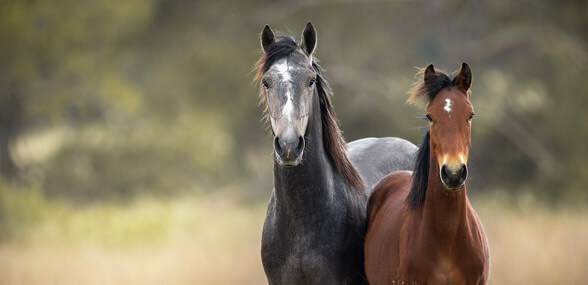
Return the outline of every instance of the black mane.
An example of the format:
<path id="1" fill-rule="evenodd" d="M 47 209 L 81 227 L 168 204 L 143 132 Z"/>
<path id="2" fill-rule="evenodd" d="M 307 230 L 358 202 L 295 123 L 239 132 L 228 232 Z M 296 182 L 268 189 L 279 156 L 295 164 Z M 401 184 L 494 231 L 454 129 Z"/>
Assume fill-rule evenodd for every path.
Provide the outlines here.
<path id="1" fill-rule="evenodd" d="M 430 153 L 429 132 L 427 129 L 426 133 L 421 142 L 415 160 L 416 160 L 412 177 L 412 183 L 410 192 L 407 199 L 410 207 L 414 209 L 423 203 L 425 199 L 426 190 L 428 186 L 428 179 L 430 159 Z"/>
<path id="2" fill-rule="evenodd" d="M 299 45 L 293 37 L 288 35 L 282 34 L 276 34 L 276 42 L 268 46 L 265 53 L 264 57 L 262 57 L 258 63 L 259 66 L 260 62 L 262 64 L 258 67 L 261 74 L 260 75 L 268 71 L 271 66 L 277 61 L 285 57 L 292 55 L 296 50 L 300 49 Z"/>
<path id="3" fill-rule="evenodd" d="M 435 97 L 443 88 L 448 87 L 455 86 L 457 75 L 452 78 L 447 74 L 436 69 L 435 76 L 431 77 L 427 83 L 421 79 L 415 83 L 409 92 L 411 95 L 408 100 L 409 103 L 414 103 L 418 101 L 418 99 L 425 97 L 427 103 L 431 102 Z M 416 76 L 423 79 L 424 69 L 420 69 Z"/>

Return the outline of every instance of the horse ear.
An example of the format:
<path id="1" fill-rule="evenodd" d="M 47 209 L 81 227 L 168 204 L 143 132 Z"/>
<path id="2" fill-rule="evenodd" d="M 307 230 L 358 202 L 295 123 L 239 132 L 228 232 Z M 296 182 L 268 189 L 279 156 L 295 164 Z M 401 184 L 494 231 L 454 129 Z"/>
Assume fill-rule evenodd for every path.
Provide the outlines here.
<path id="1" fill-rule="evenodd" d="M 265 25 L 264 29 L 263 29 L 260 37 L 261 41 L 261 45 L 265 53 L 267 53 L 267 49 L 271 44 L 275 43 L 275 37 L 273 32 L 269 26 L 270 25 Z"/>
<path id="2" fill-rule="evenodd" d="M 424 79 L 425 85 L 427 85 L 433 82 L 436 76 L 436 72 L 432 63 L 425 69 L 424 74 Z"/>
<path id="3" fill-rule="evenodd" d="M 317 34 L 315 29 L 311 22 L 309 21 L 306 26 L 302 33 L 302 37 L 301 46 L 304 51 L 311 57 L 316 47 L 317 39 Z"/>
<path id="4" fill-rule="evenodd" d="M 463 62 L 458 76 L 456 80 L 456 85 L 463 89 L 464 91 L 468 91 L 471 85 L 472 77 L 471 69 L 470 69 L 469 65 L 465 62 Z"/>

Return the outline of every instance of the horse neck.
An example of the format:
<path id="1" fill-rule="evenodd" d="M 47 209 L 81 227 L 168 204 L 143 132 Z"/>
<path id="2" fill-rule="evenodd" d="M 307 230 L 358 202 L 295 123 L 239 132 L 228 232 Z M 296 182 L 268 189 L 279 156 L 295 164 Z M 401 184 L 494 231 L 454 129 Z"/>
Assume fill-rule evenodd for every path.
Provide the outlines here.
<path id="1" fill-rule="evenodd" d="M 465 184 L 463 189 L 456 193 L 447 193 L 442 184 L 439 174 L 439 167 L 435 155 L 431 154 L 431 158 L 428 181 L 428 186 L 425 197 L 425 201 L 422 210 L 422 217 L 427 228 L 431 230 L 434 235 L 441 240 L 450 240 L 459 236 L 459 231 L 466 228 L 462 226 L 469 221 L 469 201 L 466 194 Z"/>
<path id="2" fill-rule="evenodd" d="M 322 123 L 319 103 L 316 91 L 313 106 L 313 114 L 308 127 L 308 133 L 305 137 L 306 144 L 304 149 L 302 161 L 298 166 L 292 167 L 281 167 L 274 157 L 274 184 L 277 207 L 278 214 L 293 217 L 299 220 L 305 216 L 313 217 L 311 216 L 320 210 L 327 210 L 330 201 L 333 197 L 335 184 L 333 180 L 338 178 L 327 155 L 323 144 Z"/>

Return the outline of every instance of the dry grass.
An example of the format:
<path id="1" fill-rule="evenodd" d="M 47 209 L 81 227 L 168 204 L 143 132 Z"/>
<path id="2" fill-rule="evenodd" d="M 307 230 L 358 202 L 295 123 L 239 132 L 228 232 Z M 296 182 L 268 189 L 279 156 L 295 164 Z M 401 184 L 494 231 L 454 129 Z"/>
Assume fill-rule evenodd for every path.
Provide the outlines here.
<path id="1" fill-rule="evenodd" d="M 265 210 L 263 206 L 245 206 L 233 204 L 230 198 L 222 197 L 198 198 L 188 197 L 183 199 L 167 202 L 146 199 L 129 207 L 115 206 L 95 206 L 84 209 L 74 209 L 61 206 L 67 215 L 51 214 L 50 218 L 34 224 L 31 231 L 18 234 L 19 238 L 0 244 L 0 284 L 217 284 L 261 284 L 265 282 L 259 252 L 260 236 Z"/>
<path id="2" fill-rule="evenodd" d="M 584 210 L 562 208 L 558 210 L 546 208 L 522 198 L 521 202 L 515 207 L 504 207 L 504 199 L 477 201 L 474 205 L 483 223 L 488 236 L 491 254 L 491 273 L 490 278 L 491 284 L 588 284 L 588 275 L 586 271 L 588 264 L 588 212 Z"/>
<path id="3" fill-rule="evenodd" d="M 33 202 L 35 206 L 50 209 L 38 221 L 22 228 L 16 235 L 0 244 L 0 284 L 257 284 L 264 284 L 265 280 L 260 260 L 260 234 L 266 205 L 246 206 L 232 202 L 232 198 L 217 197 L 191 197 L 170 201 L 145 199 L 127 207 L 111 205 L 101 205 L 80 209 L 48 202 Z M 474 204 L 485 226 L 491 247 L 492 263 L 491 284 L 588 284 L 588 276 L 583 271 L 588 263 L 588 212 L 576 210 L 549 210 L 532 203 L 505 207 L 501 199 L 476 199 Z"/>

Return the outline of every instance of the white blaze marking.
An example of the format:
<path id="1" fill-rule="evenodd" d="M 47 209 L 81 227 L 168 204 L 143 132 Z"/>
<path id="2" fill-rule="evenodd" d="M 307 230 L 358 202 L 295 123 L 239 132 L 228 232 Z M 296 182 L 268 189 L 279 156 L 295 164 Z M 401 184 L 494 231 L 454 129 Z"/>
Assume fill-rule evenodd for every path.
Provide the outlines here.
<path id="1" fill-rule="evenodd" d="M 287 92 L 286 90 L 287 101 L 282 110 L 283 115 L 287 115 L 290 120 L 291 120 L 292 113 L 294 109 L 294 108 L 290 93 L 290 90 L 288 90 Z"/>
<path id="2" fill-rule="evenodd" d="M 451 109 L 452 101 L 448 98 L 446 98 L 445 101 L 446 103 L 444 107 L 442 108 L 447 112 L 449 113 L 453 110 Z"/>
<path id="3" fill-rule="evenodd" d="M 286 94 L 287 100 L 282 110 L 282 114 L 288 117 L 291 122 L 292 119 L 292 115 L 294 108 L 292 99 L 290 91 L 292 87 L 291 80 L 291 76 L 286 58 L 280 61 L 280 62 L 276 63 L 275 67 L 282 80 L 286 83 Z"/>
<path id="4" fill-rule="evenodd" d="M 279 73 L 284 81 L 288 81 L 288 83 L 291 79 L 291 77 L 289 71 L 288 72 L 289 68 L 286 59 L 284 59 L 275 65 L 278 73 Z"/>

